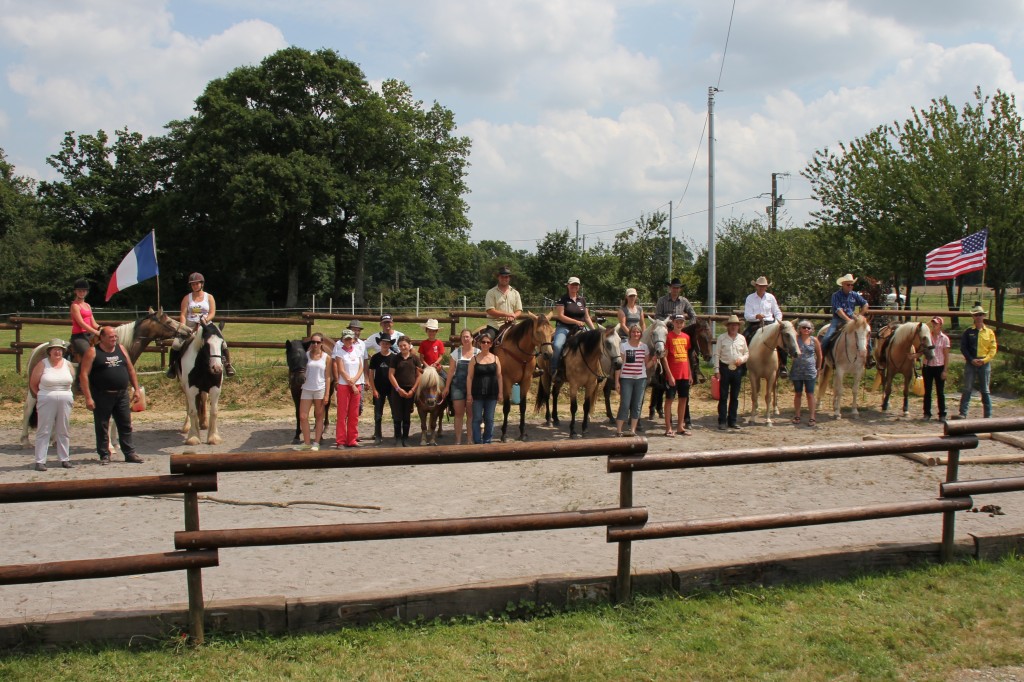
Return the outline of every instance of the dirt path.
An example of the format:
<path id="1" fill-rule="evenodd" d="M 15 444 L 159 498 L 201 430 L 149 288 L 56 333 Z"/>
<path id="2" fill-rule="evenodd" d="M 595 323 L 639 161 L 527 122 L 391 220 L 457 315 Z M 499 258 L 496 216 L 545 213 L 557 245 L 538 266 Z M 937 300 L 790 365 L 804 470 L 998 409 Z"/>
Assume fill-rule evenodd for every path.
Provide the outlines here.
<path id="1" fill-rule="evenodd" d="M 201 503 L 201 525 L 207 529 L 403 520 L 616 507 L 618 478 L 605 472 L 603 458 L 370 469 L 222 474 L 217 496 L 234 500 L 279 502 L 313 500 L 381 507 L 375 511 L 322 506 L 264 507 Z M 605 543 L 603 528 L 470 537 L 221 550 L 221 566 L 203 572 L 207 600 L 270 595 L 309 596 L 408 590 L 551 573 L 613 573 L 616 547 Z M 644 473 L 635 475 L 635 504 L 648 506 L 652 522 L 821 508 L 934 497 L 945 470 L 890 456 L 849 460 Z M 130 498 L 0 506 L 0 563 L 11 564 L 136 554 L 173 550 L 173 532 L 183 528 L 182 502 L 168 499 Z M 634 544 L 633 559 L 636 570 L 746 559 L 784 552 L 887 542 L 938 541 L 941 523 L 930 516 Z M 16 428 L 0 427 L 0 470 L 4 482 L 67 480 L 168 473 L 168 455 L 184 451 L 177 415 L 142 413 L 136 424 L 136 442 L 145 464 L 100 466 L 91 448 L 92 432 L 87 412 L 76 405 L 72 456 L 77 468 L 34 472 L 31 451 L 18 448 Z M 718 432 L 709 400 L 697 400 L 693 437 L 664 438 L 656 425 L 647 422 L 652 452 L 858 441 L 867 433 L 941 434 L 936 422 L 898 421 L 870 409 L 857 420 L 823 418 L 815 429 L 790 425 L 791 406 L 774 428 L 756 425 L 737 432 Z M 186 600 L 183 572 L 77 582 L 0 587 L 0 612 L 7 618 L 40 618 L 53 613 L 162 605 Z M 284 409 L 254 415 L 222 413 L 223 445 L 194 447 L 197 452 L 272 450 L 290 446 L 293 427 Z M 976 499 L 976 504 L 999 503 L 1006 516 L 964 513 L 958 517 L 958 537 L 1024 530 L 1024 493 Z M 961 479 L 1023 475 L 1023 464 L 962 466 Z M 566 429 L 547 428 L 530 422 L 532 440 L 566 439 Z M 604 423 L 592 425 L 587 438 L 611 437 L 614 431 Z M 1024 414 L 1024 410 L 1002 401 L 995 410 L 1001 416 Z M 981 452 L 1007 452 L 1010 447 L 983 440 Z M 372 434 L 372 425 L 365 421 L 360 433 Z M 450 424 L 444 442 L 451 443 Z"/>

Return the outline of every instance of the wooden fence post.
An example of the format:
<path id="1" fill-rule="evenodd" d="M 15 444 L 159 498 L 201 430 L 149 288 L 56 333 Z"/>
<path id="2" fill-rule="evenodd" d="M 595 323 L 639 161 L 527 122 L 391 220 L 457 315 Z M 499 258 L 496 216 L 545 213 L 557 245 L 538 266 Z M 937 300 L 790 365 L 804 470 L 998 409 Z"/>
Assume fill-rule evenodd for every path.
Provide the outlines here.
<path id="1" fill-rule="evenodd" d="M 955 539 L 955 511 L 943 512 L 942 539 L 940 557 L 941 562 L 946 563 L 953 559 Z M 960 454 L 960 449 L 952 449 L 948 451 L 947 459 L 946 482 L 949 483 L 958 481 L 958 469 Z"/>
<path id="2" fill-rule="evenodd" d="M 15 322 L 15 342 L 16 372 L 21 375 L 22 369 L 22 361 L 21 334 L 22 324 L 19 322 Z"/>
<path id="3" fill-rule="evenodd" d="M 617 603 L 626 603 L 632 599 L 631 588 L 631 541 L 620 541 L 618 545 L 618 553 L 615 598 Z M 633 506 L 633 498 L 632 471 L 622 471 L 620 475 L 620 486 L 619 495 L 621 508 L 628 508 Z"/>
<path id="4" fill-rule="evenodd" d="M 205 612 L 202 583 L 202 568 L 190 568 L 186 569 L 187 581 L 190 643 L 194 646 L 200 646 L 205 642 L 204 623 Z M 198 499 L 198 492 L 185 492 L 184 500 L 185 530 L 190 531 L 200 531 Z"/>

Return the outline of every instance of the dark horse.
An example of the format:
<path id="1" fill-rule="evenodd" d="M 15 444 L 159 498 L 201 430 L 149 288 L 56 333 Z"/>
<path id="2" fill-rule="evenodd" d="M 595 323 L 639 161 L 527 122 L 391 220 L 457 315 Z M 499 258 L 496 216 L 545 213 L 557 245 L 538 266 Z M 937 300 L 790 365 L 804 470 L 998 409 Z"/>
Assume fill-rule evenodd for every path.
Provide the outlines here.
<path id="1" fill-rule="evenodd" d="M 706 380 L 700 368 L 700 360 L 710 361 L 713 341 L 710 323 L 707 318 L 698 318 L 696 322 L 686 326 L 683 330 L 691 339 L 691 351 L 689 355 L 689 360 L 691 372 L 691 384 L 703 384 Z M 658 363 L 652 371 L 650 380 L 651 394 L 648 419 L 654 420 L 656 411 L 659 418 L 663 416 L 663 398 L 666 386 L 662 364 Z M 690 429 L 690 405 L 688 400 L 684 420 L 684 426 Z"/>
<path id="2" fill-rule="evenodd" d="M 309 339 L 285 340 L 286 360 L 289 373 L 289 388 L 294 405 L 296 422 L 295 433 L 292 443 L 297 444 L 301 443 L 301 418 L 299 408 L 301 389 L 306 377 L 307 353 L 310 343 Z M 332 376 L 325 394 L 324 421 L 324 434 L 329 422 L 330 406 L 334 392 L 335 382 Z M 331 353 L 329 349 L 333 349 L 334 341 L 324 337 L 324 352 L 328 357 L 328 362 L 331 362 Z"/>

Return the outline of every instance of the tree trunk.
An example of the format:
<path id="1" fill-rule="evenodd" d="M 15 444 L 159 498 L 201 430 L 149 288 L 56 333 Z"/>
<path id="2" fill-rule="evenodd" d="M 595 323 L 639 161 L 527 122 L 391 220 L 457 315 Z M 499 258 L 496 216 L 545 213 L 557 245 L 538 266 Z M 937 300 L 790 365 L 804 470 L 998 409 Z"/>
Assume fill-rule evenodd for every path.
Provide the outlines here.
<path id="1" fill-rule="evenodd" d="M 906 288 L 905 299 L 905 305 L 903 306 L 906 310 L 910 310 L 912 307 L 911 303 L 912 289 L 912 285 L 908 279 L 908 284 Z M 897 286 L 897 303 L 899 300 L 900 291 Z M 911 319 L 908 315 L 903 319 L 907 321 Z"/>
<path id="2" fill-rule="evenodd" d="M 356 304 L 359 307 L 366 307 L 365 292 L 365 266 L 366 256 L 368 249 L 368 241 L 364 234 L 360 233 L 357 237 L 357 254 L 354 278 L 354 285 Z"/>
<path id="3" fill-rule="evenodd" d="M 288 277 L 287 292 L 285 305 L 288 309 L 297 307 L 298 303 L 299 273 L 299 264 L 289 259 L 288 268 Z"/>
<path id="4" fill-rule="evenodd" d="M 994 288 L 995 300 L 995 320 L 1002 323 L 1004 319 L 1004 309 L 1006 297 L 1006 286 L 999 286 Z"/>

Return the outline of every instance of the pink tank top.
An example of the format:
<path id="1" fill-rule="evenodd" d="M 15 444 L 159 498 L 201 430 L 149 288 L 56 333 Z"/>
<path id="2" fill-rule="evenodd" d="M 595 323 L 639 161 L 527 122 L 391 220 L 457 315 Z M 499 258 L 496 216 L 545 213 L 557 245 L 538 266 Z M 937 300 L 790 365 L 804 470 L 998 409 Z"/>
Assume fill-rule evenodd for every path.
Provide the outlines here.
<path id="1" fill-rule="evenodd" d="M 93 328 L 96 326 L 95 323 L 92 310 L 87 304 L 79 304 L 82 319 L 86 324 Z M 79 326 L 76 321 L 72 318 L 72 333 L 74 334 L 91 332 L 89 328 Z"/>

